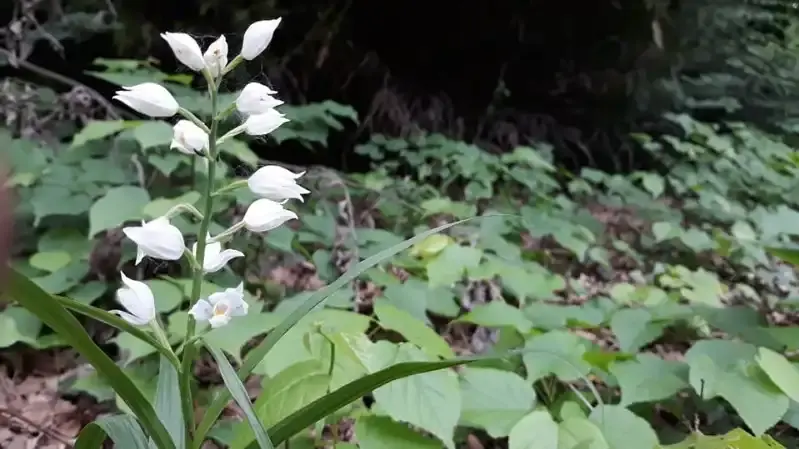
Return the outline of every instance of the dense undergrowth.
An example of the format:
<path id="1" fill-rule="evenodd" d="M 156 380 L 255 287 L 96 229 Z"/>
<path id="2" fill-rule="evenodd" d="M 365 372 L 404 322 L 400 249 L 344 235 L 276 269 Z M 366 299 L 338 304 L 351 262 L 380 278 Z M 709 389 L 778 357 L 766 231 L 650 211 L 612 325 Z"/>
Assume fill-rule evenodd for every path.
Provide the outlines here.
<path id="1" fill-rule="evenodd" d="M 479 217 L 424 240 L 352 281 L 291 330 L 258 365 L 246 385 L 266 429 L 331 391 L 396 363 L 509 353 L 513 356 L 409 377 L 383 386 L 291 438 L 285 448 L 457 448 L 566 449 L 717 448 L 758 449 L 799 447 L 799 280 L 793 265 L 799 262 L 799 160 L 790 108 L 796 85 L 793 7 L 761 0 L 739 3 L 695 4 L 696 15 L 724 26 L 693 26 L 699 33 L 684 32 L 688 77 L 661 77 L 656 84 L 671 95 L 657 132 L 631 134 L 654 169 L 620 173 L 587 168 L 574 172 L 558 164 L 557 149 L 543 141 L 495 152 L 441 134 L 420 132 L 401 138 L 374 133 L 354 150 L 373 164 L 367 173 L 349 174 L 318 166 L 290 168 L 308 172 L 301 181 L 315 194 L 291 206 L 301 219 L 264 235 L 238 236 L 233 244 L 246 253 L 203 285 L 204 295 L 245 280 L 250 313 L 232 325 L 210 331 L 205 338 L 239 364 L 250 349 L 308 297 L 363 260 L 414 235 L 448 222 Z M 202 196 L 193 186 L 204 168 L 168 148 L 173 133 L 170 123 L 137 119 L 81 85 L 63 94 L 12 78 L 2 83 L 0 110 L 8 126 L 0 129 L 0 145 L 17 197 L 13 266 L 49 294 L 67 296 L 88 305 L 112 310 L 120 270 L 150 285 L 174 347 L 184 343 L 191 280 L 185 266 L 151 261 L 134 267 L 135 248 L 121 236 L 122 224 L 158 217 L 179 203 L 196 203 Z M 127 410 L 124 402 L 63 340 L 11 298 L 0 304 L 0 447 L 69 447 L 79 428 L 100 415 Z M 348 105 L 329 101 L 280 107 L 291 121 L 264 140 L 228 140 L 222 148 L 221 184 L 246 178 L 265 162 L 252 147 L 280 151 L 329 151 L 329 136 L 368 121 Z M 180 104 L 203 118 L 210 113 L 189 75 L 161 73 L 148 61 L 98 59 L 93 76 L 118 86 L 156 80 L 168 86 Z M 159 362 L 155 349 L 131 335 L 82 318 L 84 327 L 152 399 Z M 253 444 L 237 407 L 232 403 L 212 435 L 219 447 L 244 448 Z M 214 359 L 205 354 L 194 370 L 200 393 L 194 407 L 203 410 L 214 392 L 224 388 Z M 220 197 L 211 233 L 240 217 L 253 198 L 246 189 Z M 173 223 L 189 235 L 194 223 L 177 216 Z M 775 24 L 784 30 L 739 34 Z M 660 98 L 656 87 L 645 106 L 653 108 Z M 722 47 L 715 33 L 736 35 Z M 720 51 L 712 59 L 699 58 L 710 48 Z M 227 92 L 220 102 L 229 103 L 237 92 Z M 31 32 L 33 43 L 48 37 Z M 0 66 L 9 62 L 0 50 Z"/>
<path id="2" fill-rule="evenodd" d="M 422 231 L 461 218 L 482 217 L 425 240 L 355 280 L 291 330 L 259 364 L 248 386 L 263 393 L 254 408 L 267 428 L 330 391 L 394 363 L 516 351 L 513 357 L 409 377 L 384 386 L 291 439 L 290 447 L 433 448 L 441 447 L 580 448 L 716 447 L 757 448 L 796 447 L 799 422 L 799 370 L 792 361 L 798 346 L 796 273 L 788 263 L 799 260 L 791 242 L 799 221 L 799 154 L 777 136 L 741 123 L 706 124 L 684 114 L 667 114 L 676 134 L 634 136 L 668 171 L 613 174 L 587 169 L 572 174 L 555 165 L 549 145 L 542 143 L 497 155 L 435 133 L 400 139 L 376 135 L 355 150 L 375 161 L 373 171 L 350 176 L 310 166 L 305 183 L 316 193 L 298 207 L 299 223 L 267 234 L 236 239 L 247 255 L 210 279 L 204 290 L 214 291 L 245 275 L 251 312 L 233 325 L 213 330 L 205 337 L 236 361 L 311 292 L 331 282 L 355 263 Z M 119 268 L 147 282 L 154 292 L 172 343 L 180 346 L 188 314 L 175 310 L 186 301 L 190 282 L 180 266 L 154 262 L 133 267 L 134 249 L 119 237 L 123 223 L 160 216 L 176 204 L 196 202 L 201 196 L 191 186 L 198 167 L 168 149 L 172 127 L 163 121 L 93 120 L 77 131 L 21 138 L 4 129 L 0 136 L 18 196 L 14 267 L 49 293 L 112 309 Z M 349 106 L 328 102 L 283 108 L 291 122 L 271 136 L 275 152 L 286 141 L 324 148 L 329 133 L 360 119 Z M 32 314 L 11 302 L 0 311 L 1 354 L 64 354 L 70 350 Z M 154 349 L 129 335 L 86 322 L 94 338 L 110 351 L 146 394 L 153 395 L 158 359 Z M 89 400 L 97 412 L 124 406 L 104 382 L 75 359 L 57 373 L 56 396 L 77 404 Z M 182 104 L 200 116 L 207 114 L 185 76 L 168 76 L 134 61 L 106 61 L 108 69 L 96 76 L 125 86 L 156 77 L 169 87 Z M 226 180 L 244 178 L 262 164 L 245 141 L 231 140 L 222 149 Z M 213 430 L 216 441 L 234 448 L 247 447 L 233 406 L 230 418 Z M 238 192 L 219 201 L 218 221 L 239 215 L 253 198 Z M 194 373 L 207 394 L 222 386 L 209 357 Z M 38 374 L 11 362 L 7 373 L 18 381 Z M 192 232 L 190 222 L 173 221 L 183 232 Z"/>

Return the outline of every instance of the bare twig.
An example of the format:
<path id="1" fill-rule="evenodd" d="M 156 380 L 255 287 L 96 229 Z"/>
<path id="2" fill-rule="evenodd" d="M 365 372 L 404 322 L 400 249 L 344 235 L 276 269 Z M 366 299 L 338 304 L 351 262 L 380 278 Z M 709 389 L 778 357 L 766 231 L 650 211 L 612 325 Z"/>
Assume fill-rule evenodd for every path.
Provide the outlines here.
<path id="1" fill-rule="evenodd" d="M 0 407 L 0 418 L 4 418 L 8 420 L 16 420 L 32 428 L 38 432 L 49 437 L 50 438 L 63 444 L 69 449 L 73 449 L 74 445 L 70 438 L 57 431 L 52 430 L 32 421 L 26 417 L 21 415 L 16 412 L 6 408 Z"/>

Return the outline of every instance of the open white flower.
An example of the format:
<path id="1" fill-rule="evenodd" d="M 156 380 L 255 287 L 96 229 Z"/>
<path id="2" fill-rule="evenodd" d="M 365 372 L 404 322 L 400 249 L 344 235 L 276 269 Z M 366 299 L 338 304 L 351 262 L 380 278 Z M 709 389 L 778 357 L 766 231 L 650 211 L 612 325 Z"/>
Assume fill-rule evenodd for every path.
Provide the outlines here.
<path id="1" fill-rule="evenodd" d="M 277 17 L 277 19 L 257 21 L 251 24 L 244 33 L 242 48 L 240 53 L 243 59 L 247 60 L 251 60 L 260 55 L 268 46 L 271 42 L 276 29 L 279 25 L 282 19 Z"/>
<path id="2" fill-rule="evenodd" d="M 241 283 L 235 288 L 228 288 L 221 292 L 212 293 L 207 299 L 202 299 L 198 300 L 189 312 L 196 320 L 202 322 L 207 321 L 213 329 L 228 324 L 232 317 L 245 316 L 248 312 L 249 305 L 244 301 L 243 283 Z"/>
<path id="3" fill-rule="evenodd" d="M 167 32 L 160 35 L 168 44 L 172 50 L 175 56 L 182 64 L 195 71 L 201 71 L 206 68 L 206 63 L 199 45 L 194 38 L 185 33 L 175 33 Z"/>
<path id="4" fill-rule="evenodd" d="M 263 198 L 255 201 L 249 206 L 242 220 L 246 228 L 253 232 L 267 232 L 280 226 L 289 220 L 298 218 L 295 213 L 286 209 L 279 203 L 268 199 Z"/>
<path id="5" fill-rule="evenodd" d="M 241 251 L 233 249 L 222 249 L 222 243 L 220 242 L 206 244 L 203 265 L 203 270 L 207 273 L 216 272 L 220 270 L 231 260 L 239 257 L 243 257 L 244 255 Z M 197 251 L 197 243 L 195 243 L 191 249 L 196 257 Z M 206 241 L 211 238 L 208 234 Z"/>
<path id="6" fill-rule="evenodd" d="M 175 115 L 179 109 L 179 104 L 168 90 L 157 83 L 148 82 L 133 86 L 125 87 L 121 90 L 117 91 L 112 98 L 125 104 L 138 112 L 146 115 L 152 117 L 166 118 Z"/>
<path id="7" fill-rule="evenodd" d="M 182 153 L 189 155 L 201 155 L 206 151 L 209 146 L 209 138 L 207 133 L 201 128 L 189 120 L 179 120 L 173 127 L 173 138 L 169 148 L 176 149 Z"/>
<path id="8" fill-rule="evenodd" d="M 257 114 L 251 115 L 246 119 L 243 125 L 245 132 L 250 135 L 257 136 L 269 134 L 278 128 L 283 124 L 289 121 L 286 117 L 275 109 L 270 109 L 265 112 Z"/>
<path id="9" fill-rule="evenodd" d="M 179 229 L 170 223 L 166 217 L 161 217 L 148 222 L 143 221 L 141 226 L 123 228 L 123 233 L 137 245 L 137 254 L 135 264 L 138 265 L 145 256 L 165 260 L 177 260 L 182 257 L 185 247 L 183 236 Z"/>
<path id="10" fill-rule="evenodd" d="M 228 45 L 225 36 L 222 35 L 208 47 L 203 56 L 206 66 L 213 77 L 218 78 L 228 63 Z"/>
<path id="11" fill-rule="evenodd" d="M 120 273 L 123 286 L 117 290 L 116 295 L 118 302 L 123 306 L 125 310 L 112 310 L 109 312 L 120 316 L 124 320 L 131 324 L 139 326 L 145 325 L 154 320 L 156 316 L 156 312 L 153 293 L 147 284 L 128 278 L 124 273 Z"/>
<path id="12" fill-rule="evenodd" d="M 298 174 L 276 165 L 267 165 L 257 170 L 248 180 L 248 185 L 251 191 L 259 197 L 269 199 L 278 202 L 284 201 L 288 199 L 296 199 L 303 201 L 302 195 L 310 193 L 308 190 L 297 184 L 296 180 L 305 174 L 303 172 Z"/>
<path id="13" fill-rule="evenodd" d="M 272 96 L 277 92 L 262 84 L 253 82 L 246 85 L 242 90 L 236 100 L 236 106 L 239 112 L 245 116 L 264 113 L 284 103 Z"/>

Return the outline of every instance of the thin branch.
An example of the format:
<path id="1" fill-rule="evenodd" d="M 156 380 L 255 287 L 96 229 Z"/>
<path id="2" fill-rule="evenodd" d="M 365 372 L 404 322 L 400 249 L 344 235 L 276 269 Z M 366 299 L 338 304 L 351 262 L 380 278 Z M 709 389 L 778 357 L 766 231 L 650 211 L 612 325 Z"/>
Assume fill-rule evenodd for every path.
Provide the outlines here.
<path id="1" fill-rule="evenodd" d="M 42 434 L 65 445 L 68 449 L 74 449 L 74 445 L 70 438 L 56 431 L 47 428 L 7 408 L 0 407 L 0 417 L 4 416 L 9 420 L 17 420 L 30 427 Z"/>

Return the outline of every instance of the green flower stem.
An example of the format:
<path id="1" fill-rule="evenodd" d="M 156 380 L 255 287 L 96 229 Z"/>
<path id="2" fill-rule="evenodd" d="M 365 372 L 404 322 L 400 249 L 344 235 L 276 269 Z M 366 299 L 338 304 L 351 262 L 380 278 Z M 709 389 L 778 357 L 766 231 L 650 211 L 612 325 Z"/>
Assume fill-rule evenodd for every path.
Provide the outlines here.
<path id="1" fill-rule="evenodd" d="M 236 68 L 239 64 L 243 62 L 244 59 L 240 56 L 242 55 L 238 55 L 223 69 L 222 73 L 222 77 L 223 76 L 231 71 Z"/>
<path id="2" fill-rule="evenodd" d="M 235 233 L 244 228 L 244 222 L 240 221 L 235 224 L 229 228 L 217 235 L 211 238 L 208 243 L 224 242 L 230 239 Z"/>
<path id="3" fill-rule="evenodd" d="M 175 206 L 168 211 L 165 215 L 165 217 L 170 219 L 179 214 L 184 212 L 188 212 L 200 220 L 204 219 L 204 214 L 201 213 L 197 208 L 192 205 L 183 203 Z"/>
<path id="4" fill-rule="evenodd" d="M 188 110 L 184 108 L 180 107 L 178 113 L 198 126 L 210 135 L 210 130 L 206 124 L 195 115 Z"/>
<path id="5" fill-rule="evenodd" d="M 247 185 L 249 180 L 245 179 L 241 179 L 235 181 L 230 184 L 215 191 L 212 196 L 216 197 L 236 190 Z"/>
<path id="6" fill-rule="evenodd" d="M 200 298 L 204 274 L 203 268 L 206 248 L 208 231 L 210 226 L 213 207 L 213 194 L 215 181 L 217 153 L 216 138 L 218 123 L 214 118 L 211 123 L 209 131 L 209 144 L 207 177 L 204 198 L 203 216 L 197 236 L 197 247 L 195 256 L 196 264 L 194 268 L 190 303 L 192 307 Z M 196 343 L 193 339 L 196 325 L 194 318 L 189 315 L 185 337 L 186 343 L 181 361 L 181 376 L 180 383 L 183 412 L 186 423 L 188 442 L 194 431 L 194 414 L 191 384 L 193 371 L 193 363 L 197 352 Z M 211 103 L 211 117 L 216 117 L 218 85 L 209 79 L 209 91 Z"/>
<path id="7" fill-rule="evenodd" d="M 229 106 L 216 116 L 216 120 L 219 122 L 223 122 L 232 112 L 236 110 L 236 105 L 237 104 L 233 103 L 229 105 Z"/>

